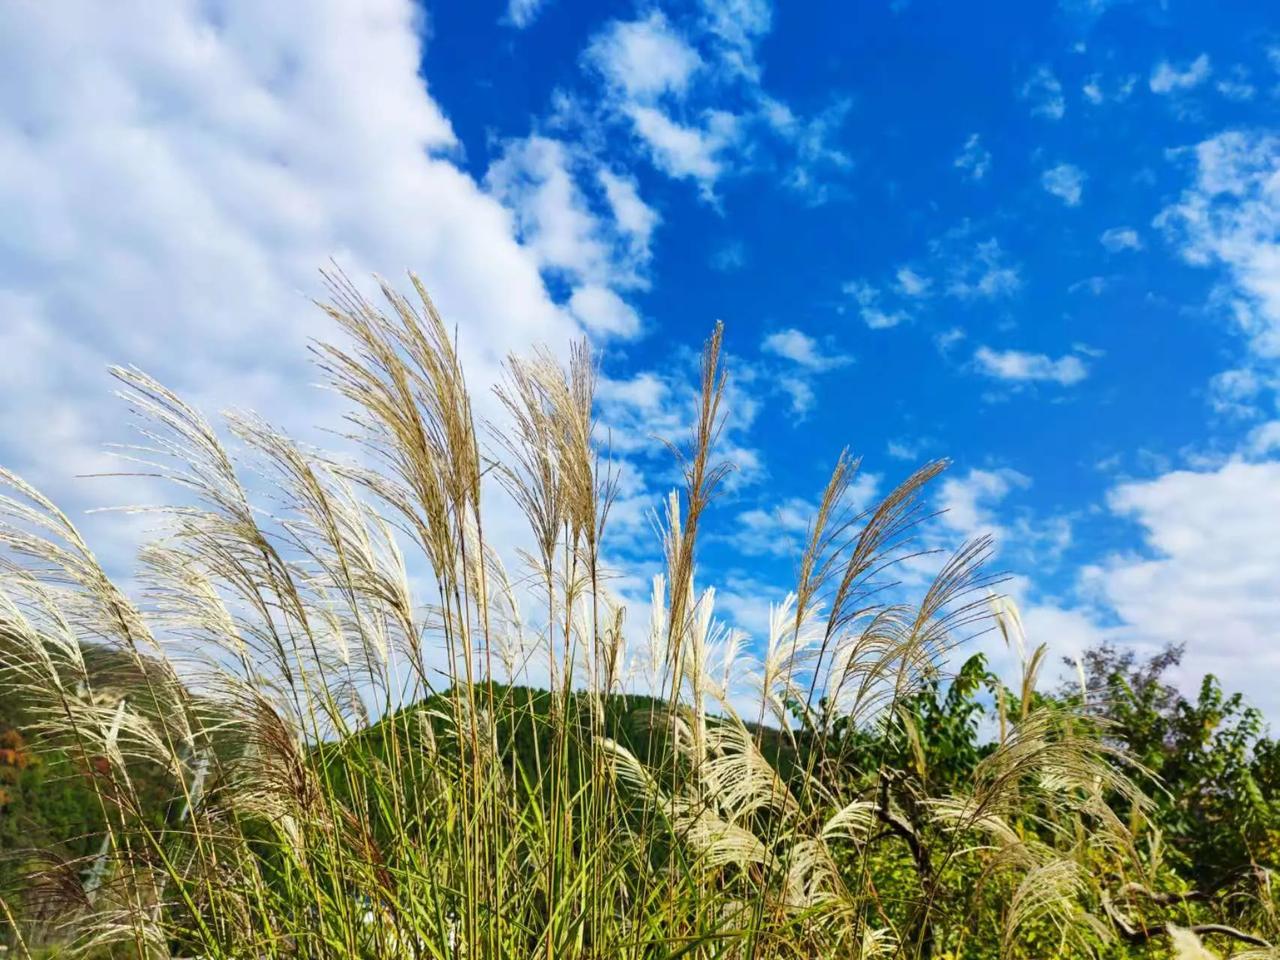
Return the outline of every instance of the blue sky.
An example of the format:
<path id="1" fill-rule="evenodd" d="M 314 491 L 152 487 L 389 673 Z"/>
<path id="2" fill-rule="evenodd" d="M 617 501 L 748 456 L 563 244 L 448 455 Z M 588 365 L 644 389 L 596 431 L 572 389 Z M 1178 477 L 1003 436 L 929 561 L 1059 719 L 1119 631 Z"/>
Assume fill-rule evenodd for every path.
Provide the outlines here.
<path id="1" fill-rule="evenodd" d="M 672 480 L 655 435 L 685 425 L 694 352 L 719 318 L 734 374 L 726 448 L 740 466 L 708 533 L 701 579 L 719 584 L 722 615 L 758 634 L 767 605 L 784 595 L 808 508 L 843 445 L 864 459 L 857 495 L 870 499 L 928 458 L 952 458 L 925 543 L 942 547 L 991 531 L 1034 640 L 1065 656 L 1101 639 L 1148 648 L 1185 640 L 1188 678 L 1210 669 L 1280 716 L 1280 285 L 1280 17 L 1264 3 L 1094 2 L 958 4 L 938 1 L 770 4 L 764 0 L 645 3 L 502 2 L 220 3 L 12 4 L 0 10 L 0 363 L 5 363 L 0 458 L 65 502 L 122 570 L 137 527 L 84 509 L 139 498 L 136 483 L 71 478 L 113 466 L 102 444 L 125 438 L 103 369 L 110 362 L 138 363 L 210 409 L 250 405 L 303 435 L 337 416 L 335 402 L 312 389 L 304 343 L 329 331 L 307 298 L 321 292 L 315 270 L 333 257 L 355 276 L 418 270 L 459 332 L 475 385 L 492 382 L 505 351 L 589 335 L 602 357 L 601 407 L 624 481 L 611 549 L 622 591 L 638 595 L 654 560 L 648 518 Z"/>

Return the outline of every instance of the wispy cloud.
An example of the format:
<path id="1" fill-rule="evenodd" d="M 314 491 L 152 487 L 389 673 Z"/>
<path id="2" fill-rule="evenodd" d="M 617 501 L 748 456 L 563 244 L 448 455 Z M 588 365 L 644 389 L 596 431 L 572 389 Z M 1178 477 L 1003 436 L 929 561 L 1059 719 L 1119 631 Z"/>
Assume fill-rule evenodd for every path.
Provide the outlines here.
<path id="1" fill-rule="evenodd" d="M 1129 74 L 1109 82 L 1099 73 L 1094 73 L 1086 80 L 1081 89 L 1082 94 L 1087 101 L 1096 106 L 1106 103 L 1119 103 L 1128 99 L 1137 85 L 1139 78 L 1137 74 Z"/>
<path id="2" fill-rule="evenodd" d="M 892 328 L 908 320 L 909 316 L 902 310 L 887 309 L 881 305 L 881 294 L 877 288 L 863 280 L 852 280 L 843 284 L 842 289 L 843 293 L 854 301 L 858 309 L 859 316 L 869 328 L 878 330 Z"/>
<path id="3" fill-rule="evenodd" d="M 509 0 L 505 18 L 503 22 L 507 25 L 520 29 L 526 28 L 532 24 L 550 0 Z"/>
<path id="4" fill-rule="evenodd" d="M 787 362 L 785 368 L 766 373 L 764 379 L 789 398 L 792 411 L 797 417 L 804 417 L 814 406 L 816 399 L 815 383 L 818 375 L 852 364 L 853 357 L 839 352 L 829 340 L 820 341 L 802 331 L 792 328 L 787 328 L 766 335 L 761 344 L 762 352 Z"/>
<path id="5" fill-rule="evenodd" d="M 1011 295 L 1021 287 L 1020 269 L 1010 261 L 996 238 L 979 241 L 967 250 L 962 248 L 960 237 L 945 240 L 938 249 L 948 264 L 950 278 L 946 289 L 949 294 L 961 300 L 996 299 Z"/>
<path id="6" fill-rule="evenodd" d="M 705 201 L 718 204 L 717 185 L 725 177 L 762 169 L 779 174 L 780 182 L 812 204 L 821 204 L 838 192 L 832 183 L 853 166 L 850 157 L 836 144 L 850 103 L 837 99 L 813 115 L 803 116 L 763 87 L 756 46 L 773 25 L 770 5 L 759 0 L 703 0 L 699 14 L 673 18 L 655 8 L 635 19 L 613 19 L 591 37 L 582 58 L 590 74 L 604 83 L 599 105 L 565 111 L 589 128 L 603 119 L 624 123 L 655 167 L 672 178 L 693 181 Z M 561 102 L 573 102 L 579 95 L 560 93 Z M 586 129 L 584 139 L 599 139 L 598 131 Z"/>
<path id="7" fill-rule="evenodd" d="M 992 158 L 991 154 L 981 143 L 979 134 L 975 133 L 970 135 L 954 161 L 954 166 L 965 172 L 969 178 L 976 181 L 984 178 L 990 169 Z"/>
<path id="8" fill-rule="evenodd" d="M 1224 98 L 1237 102 L 1247 102 L 1253 100 L 1258 90 L 1250 80 L 1249 71 L 1241 65 L 1237 64 L 1231 70 L 1229 75 L 1216 83 L 1215 88 Z"/>
<path id="9" fill-rule="evenodd" d="M 1020 98 L 1030 103 L 1032 115 L 1052 120 L 1061 120 L 1067 111 L 1061 83 L 1049 67 L 1041 65 L 1025 82 L 1019 90 Z"/>
<path id="10" fill-rule="evenodd" d="M 734 240 L 723 243 L 714 250 L 709 259 L 710 266 L 719 272 L 726 273 L 741 269 L 746 264 L 746 253 L 744 244 L 739 240 Z"/>

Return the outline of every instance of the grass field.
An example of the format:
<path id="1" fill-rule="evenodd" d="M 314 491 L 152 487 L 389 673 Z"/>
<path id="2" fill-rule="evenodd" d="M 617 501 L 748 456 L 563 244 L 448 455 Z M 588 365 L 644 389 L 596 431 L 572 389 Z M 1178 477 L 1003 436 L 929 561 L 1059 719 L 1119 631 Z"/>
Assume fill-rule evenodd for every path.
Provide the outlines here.
<path id="1" fill-rule="evenodd" d="M 813 517 L 791 596 L 773 608 L 769 635 L 751 650 L 715 620 L 714 593 L 695 581 L 699 528 L 730 466 L 717 456 L 726 380 L 717 329 L 705 345 L 691 435 L 672 439 L 684 480 L 662 515 L 666 573 L 653 583 L 648 630 L 630 627 L 603 563 L 614 485 L 593 424 L 595 368 L 584 346 L 563 366 L 546 355 L 511 359 L 499 396 L 507 417 L 500 432 L 479 428 L 449 331 L 420 287 L 412 301 L 389 290 L 380 309 L 333 277 L 332 317 L 344 345 L 317 349 L 325 377 L 349 402 L 362 457 L 345 460 L 299 446 L 254 417 L 231 418 L 235 457 L 199 413 L 141 372 L 115 371 L 147 434 L 144 471 L 173 480 L 179 505 L 164 512 L 165 532 L 140 552 L 141 577 L 127 589 L 115 584 L 59 509 L 10 473 L 0 508 L 6 697 L 21 701 L 32 740 L 91 788 L 94 826 L 69 853 L 32 858 L 29 877 L 5 896 L 10 957 L 60 952 L 139 957 L 687 958 L 1208 956 L 1206 946 L 1267 956 L 1276 925 L 1269 880 L 1233 885 L 1228 918 L 1214 892 L 1194 891 L 1165 855 L 1143 766 L 1126 757 L 1087 697 L 1036 693 L 1046 648 L 1027 646 L 1015 606 L 994 596 L 985 540 L 965 544 L 912 594 L 892 583 L 943 463 L 927 464 L 869 510 L 848 507 L 855 462 L 840 458 Z M 1018 680 L 1001 684 L 954 646 L 985 627 L 1001 630 L 1023 665 Z M 511 557 L 487 537 L 483 508 L 496 482 L 528 520 L 527 550 Z M 977 736 L 978 695 L 991 697 L 994 738 Z M 107 650 L 118 669 L 94 668 Z"/>

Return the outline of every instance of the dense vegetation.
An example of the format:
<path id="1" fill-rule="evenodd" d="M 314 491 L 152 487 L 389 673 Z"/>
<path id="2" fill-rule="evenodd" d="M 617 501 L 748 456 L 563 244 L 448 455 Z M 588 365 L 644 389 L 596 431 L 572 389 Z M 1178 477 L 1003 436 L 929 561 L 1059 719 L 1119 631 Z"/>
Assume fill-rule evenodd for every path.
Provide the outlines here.
<path id="1" fill-rule="evenodd" d="M 163 536 L 145 547 L 136 599 L 108 577 L 65 515 L 13 475 L 0 502 L 0 634 L 3 638 L 3 820 L 6 937 L 18 956 L 68 948 L 92 955 L 238 957 L 996 957 L 1206 955 L 1206 946 L 1267 956 L 1279 930 L 1271 881 L 1280 842 L 1280 753 L 1258 716 L 1208 678 L 1194 701 L 1166 683 L 1176 649 L 1144 662 L 1105 646 L 1085 658 L 1079 685 L 1049 694 L 1037 689 L 1046 647 L 1028 648 L 1015 606 L 994 594 L 985 540 L 963 545 L 919 585 L 896 574 L 943 463 L 928 464 L 866 512 L 847 506 L 856 464 L 841 456 L 813 518 L 792 594 L 774 608 L 757 656 L 714 619 L 714 592 L 695 587 L 698 528 L 729 467 L 716 457 L 725 386 L 718 329 L 707 345 L 687 443 L 675 446 L 685 483 L 662 517 L 666 573 L 655 580 L 646 635 L 629 626 L 602 563 L 614 475 L 595 445 L 593 365 L 582 349 L 563 367 L 547 356 L 511 360 L 499 394 L 506 422 L 481 437 L 449 333 L 420 288 L 418 306 L 387 290 L 389 317 L 336 279 L 330 312 L 346 339 L 318 351 L 331 384 L 349 400 L 365 456 L 357 463 L 302 448 L 252 416 L 229 420 L 244 453 L 234 458 L 199 413 L 137 371 L 117 371 L 147 428 L 149 472 L 168 475 L 183 493 Z M 514 579 L 486 537 L 482 506 L 497 487 L 524 512 L 530 536 Z M 1019 654 L 1022 674 L 1008 683 L 957 646 L 993 625 Z"/>

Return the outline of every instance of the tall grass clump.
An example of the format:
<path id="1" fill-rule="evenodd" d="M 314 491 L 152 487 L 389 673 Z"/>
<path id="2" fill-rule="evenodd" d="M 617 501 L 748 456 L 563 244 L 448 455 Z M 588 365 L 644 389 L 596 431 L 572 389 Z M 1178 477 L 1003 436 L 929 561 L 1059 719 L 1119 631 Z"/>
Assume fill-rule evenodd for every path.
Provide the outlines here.
<path id="1" fill-rule="evenodd" d="M 43 749 L 63 752 L 92 783 L 97 810 L 74 858 L 33 857 L 22 889 L 3 893 L 14 956 L 59 948 L 88 955 L 149 957 L 698 958 L 1088 956 L 1175 934 L 1181 951 L 1218 928 L 1151 920 L 1160 878 L 1158 840 L 1145 825 L 1146 804 L 1086 713 L 1034 693 L 1044 649 L 1025 650 L 1016 608 L 998 600 L 994 619 L 1023 658 L 1023 676 L 993 692 L 999 730 L 964 778 L 941 777 L 916 705 L 937 685 L 954 646 L 992 623 L 989 543 L 981 538 L 934 562 L 922 560 L 912 534 L 927 515 L 926 489 L 945 464 L 926 464 L 869 510 L 849 507 L 857 463 L 841 455 L 813 516 L 792 592 L 770 610 L 769 633 L 749 648 L 715 619 L 714 591 L 697 583 L 697 543 L 707 512 L 731 468 L 716 452 L 727 409 L 720 327 L 705 344 L 689 437 L 669 439 L 684 481 L 660 514 L 666 572 L 653 580 L 648 627 L 629 623 L 602 560 L 616 486 L 594 420 L 596 372 L 585 345 L 559 364 L 549 353 L 510 358 L 497 397 L 501 427 L 478 423 L 451 334 L 417 280 L 412 300 L 386 287 L 380 308 L 335 276 L 326 310 L 343 336 L 316 349 L 321 370 L 350 406 L 349 432 L 361 453 L 341 458 L 299 445 L 254 415 L 229 415 L 236 456 L 199 412 L 139 370 L 115 369 L 125 400 L 144 425 L 137 472 L 173 482 L 178 506 L 150 509 L 162 533 L 140 550 L 138 575 L 127 591 L 110 578 L 65 513 L 12 473 L 0 472 L 0 618 L 5 696 L 24 699 Z M 484 501 L 500 495 L 518 507 L 529 529 L 518 557 L 487 530 Z"/>

